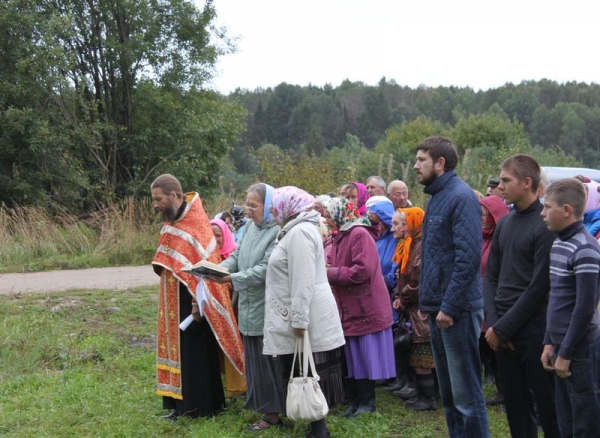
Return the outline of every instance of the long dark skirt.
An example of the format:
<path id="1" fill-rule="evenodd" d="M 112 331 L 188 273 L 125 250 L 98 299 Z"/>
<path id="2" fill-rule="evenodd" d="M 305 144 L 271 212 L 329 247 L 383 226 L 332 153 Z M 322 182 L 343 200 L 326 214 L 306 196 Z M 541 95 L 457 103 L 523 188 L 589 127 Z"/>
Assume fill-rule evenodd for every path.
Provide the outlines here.
<path id="1" fill-rule="evenodd" d="M 263 355 L 263 336 L 242 336 L 246 366 L 247 394 L 247 399 L 244 408 L 262 413 L 285 413 L 285 404 L 282 395 L 281 367 L 278 357 Z"/>
<path id="2" fill-rule="evenodd" d="M 192 417 L 210 417 L 222 410 L 225 404 L 225 399 L 220 372 L 218 352 L 220 348 L 207 321 L 203 318 L 199 323 L 195 321 L 184 331 L 180 331 L 182 392 L 183 400 L 179 400 L 169 397 L 163 397 L 163 408 L 175 410 L 178 415 L 184 415 Z M 191 300 L 189 292 L 184 287 L 180 287 L 180 320 L 184 319 L 191 314 Z"/>
<path id="3" fill-rule="evenodd" d="M 342 352 L 343 346 L 332 350 L 323 352 L 313 353 L 316 369 L 320 379 L 319 383 L 321 388 L 330 408 L 343 401 L 344 397 L 343 376 L 342 364 L 343 356 Z M 284 401 L 287 398 L 288 384 L 290 377 L 293 360 L 293 354 L 280 356 L 282 369 L 283 395 Z M 299 365 L 297 358 L 294 373 L 294 377 L 299 376 Z"/>

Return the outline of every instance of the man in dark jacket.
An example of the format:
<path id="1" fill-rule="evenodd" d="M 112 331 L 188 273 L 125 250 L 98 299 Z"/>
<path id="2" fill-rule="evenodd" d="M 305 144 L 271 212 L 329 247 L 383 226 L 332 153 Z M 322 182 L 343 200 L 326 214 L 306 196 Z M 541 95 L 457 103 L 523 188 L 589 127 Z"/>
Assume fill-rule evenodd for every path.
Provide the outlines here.
<path id="1" fill-rule="evenodd" d="M 534 402 L 545 437 L 559 437 L 551 374 L 545 372 L 540 361 L 546 324 L 546 310 L 550 288 L 549 257 L 555 235 L 547 229 L 540 214 L 543 208 L 536 194 L 540 181 L 540 166 L 534 158 L 528 155 L 519 154 L 508 158 L 502 163 L 499 187 L 506 202 L 514 205 L 514 210 L 498 222 L 493 238 L 484 281 L 484 295 L 486 319 L 489 327 L 486 333 L 486 339 L 491 348 L 496 351 L 501 380 L 506 382 L 504 393 L 507 416 L 512 437 L 537 437 L 537 425 Z"/>
<path id="2" fill-rule="evenodd" d="M 480 270 L 482 240 L 481 225 L 481 211 L 479 203 L 470 187 L 453 172 L 459 158 L 456 146 L 444 137 L 429 137 L 418 146 L 415 167 L 418 181 L 425 186 L 424 192 L 431 195 L 427 205 L 422 235 L 423 248 L 419 292 L 420 311 L 429 314 L 432 347 L 447 424 L 451 437 L 489 437 L 490 435 L 481 379 L 481 364 L 479 354 L 478 341 L 483 319 L 483 303 Z"/>

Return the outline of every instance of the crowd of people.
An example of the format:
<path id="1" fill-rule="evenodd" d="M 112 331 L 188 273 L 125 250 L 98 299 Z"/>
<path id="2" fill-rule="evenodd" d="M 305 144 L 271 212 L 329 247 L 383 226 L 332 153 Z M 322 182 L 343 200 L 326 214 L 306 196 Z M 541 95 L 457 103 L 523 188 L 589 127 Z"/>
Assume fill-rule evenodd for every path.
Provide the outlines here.
<path id="1" fill-rule="evenodd" d="M 175 176 L 162 174 L 151 186 L 155 207 L 165 220 L 153 266 L 161 278 L 157 356 L 157 393 L 162 395 L 167 418 L 213 416 L 225 406 L 222 372 L 228 395 L 246 393 L 245 408 L 260 414 L 247 430 L 258 432 L 284 424 L 288 380 L 299 370 L 291 370 L 296 340 L 308 334 L 321 387 L 329 406 L 346 403 L 342 417 L 353 418 L 376 410 L 376 385 L 401 398 L 407 408 L 417 411 L 435 410 L 441 400 L 450 437 L 490 437 L 490 430 L 484 396 L 482 363 L 498 388 L 490 404 L 503 403 L 512 437 L 536 437 L 540 427 L 546 437 L 600 437 L 600 317 L 597 309 L 600 298 L 600 194 L 598 184 L 583 177 L 547 182 L 534 157 L 518 153 L 502 162 L 499 176 L 489 180 L 485 196 L 469 187 L 455 172 L 459 157 L 455 144 L 443 137 L 429 137 L 417 147 L 414 169 L 428 199 L 424 208 L 411 204 L 407 184 L 397 180 L 387 184 L 379 175 L 343 184 L 336 192 L 312 195 L 295 186 L 274 188 L 264 182 L 250 185 L 242 211 L 238 205 L 209 221 L 197 192 L 185 194 Z M 228 271 L 223 276 L 195 277 L 183 269 L 201 260 L 217 262 Z M 330 437 L 325 418 L 309 424 L 306 437 Z M 191 314 L 194 320 L 187 328 L 178 326 Z"/>

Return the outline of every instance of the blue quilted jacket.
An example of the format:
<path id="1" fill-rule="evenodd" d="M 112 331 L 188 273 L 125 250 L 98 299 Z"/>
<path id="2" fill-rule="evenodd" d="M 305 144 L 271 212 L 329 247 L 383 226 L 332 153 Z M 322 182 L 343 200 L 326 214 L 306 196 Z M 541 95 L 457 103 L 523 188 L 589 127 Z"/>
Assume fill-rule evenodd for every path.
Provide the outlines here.
<path id="1" fill-rule="evenodd" d="M 426 207 L 422 236 L 422 260 L 419 289 L 420 311 L 431 313 L 441 311 L 455 319 L 462 313 L 483 308 L 482 283 L 480 274 L 481 250 L 482 246 L 481 207 L 471 188 L 457 176 L 454 171 L 447 171 L 424 189 L 425 193 L 431 195 Z"/>

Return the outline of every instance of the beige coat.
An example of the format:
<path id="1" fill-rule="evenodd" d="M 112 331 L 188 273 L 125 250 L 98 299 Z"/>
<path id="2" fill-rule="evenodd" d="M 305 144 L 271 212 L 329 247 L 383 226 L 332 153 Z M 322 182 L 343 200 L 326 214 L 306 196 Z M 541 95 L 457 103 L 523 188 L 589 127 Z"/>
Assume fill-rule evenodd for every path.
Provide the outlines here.
<path id="1" fill-rule="evenodd" d="M 293 354 L 295 342 L 294 328 L 308 329 L 312 350 L 316 352 L 330 351 L 345 344 L 345 342 L 337 306 L 327 279 L 322 239 L 318 227 L 320 215 L 316 212 L 307 212 L 302 214 L 283 228 L 281 236 L 269 260 L 266 278 L 266 293 L 264 339 L 264 354 L 271 355 Z"/>

